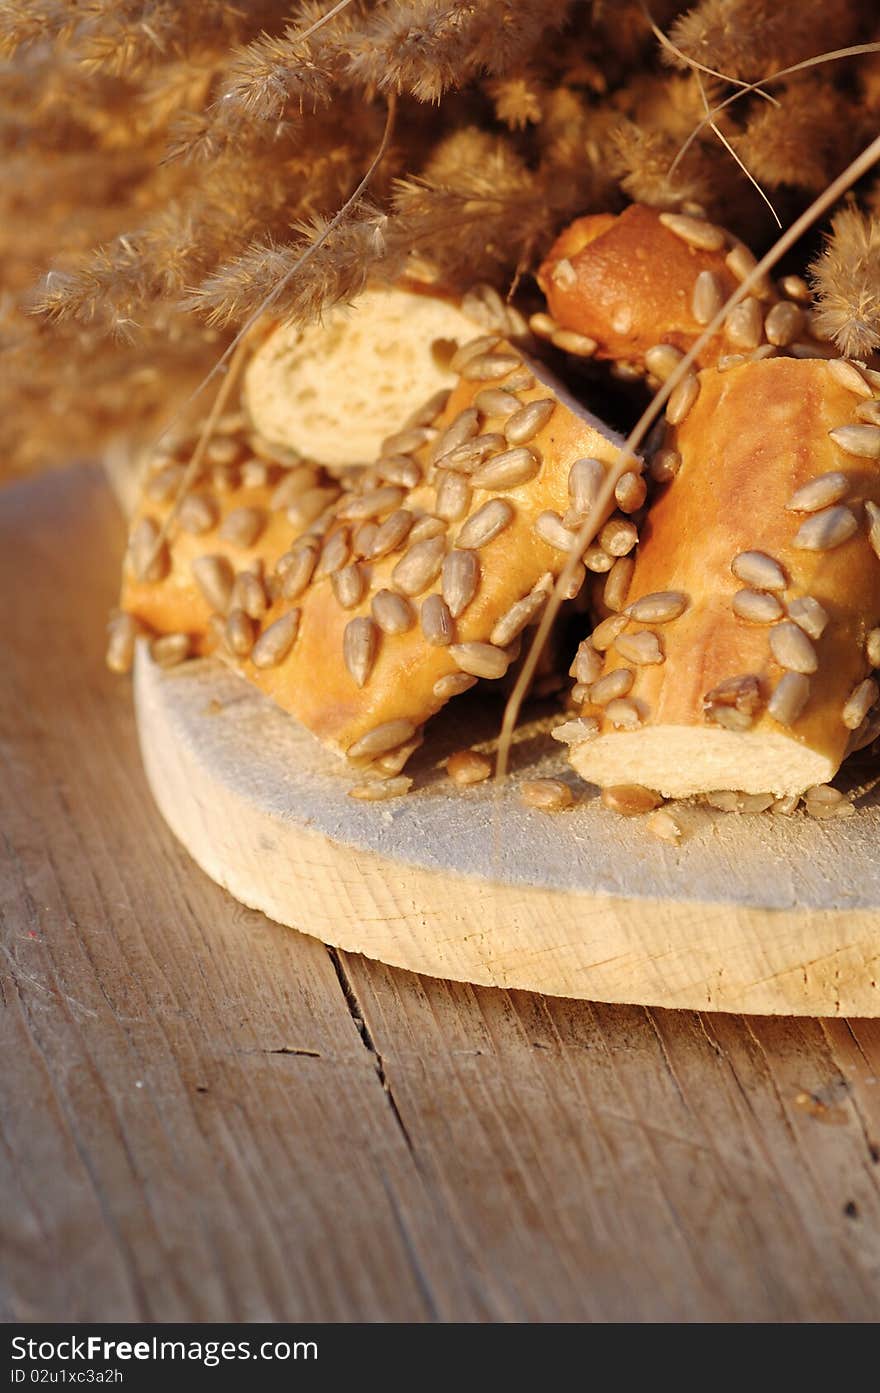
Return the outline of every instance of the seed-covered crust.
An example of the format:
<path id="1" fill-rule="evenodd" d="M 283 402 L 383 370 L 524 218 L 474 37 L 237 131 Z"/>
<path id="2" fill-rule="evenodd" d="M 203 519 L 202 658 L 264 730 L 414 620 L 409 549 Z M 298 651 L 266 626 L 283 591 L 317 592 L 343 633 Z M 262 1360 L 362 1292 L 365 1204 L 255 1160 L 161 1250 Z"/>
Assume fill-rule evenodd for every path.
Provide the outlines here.
<path id="1" fill-rule="evenodd" d="M 612 673 L 631 672 L 625 699 L 635 708 L 636 726 L 610 720 L 610 707 L 586 700 L 582 714 L 599 722 L 597 737 L 571 745 L 571 760 L 583 777 L 602 786 L 637 782 L 675 797 L 719 789 L 796 794 L 833 777 L 852 742 L 854 721 L 870 720 L 875 688 L 863 686 L 878 655 L 868 637 L 880 617 L 880 557 L 871 539 L 871 521 L 880 493 L 880 466 L 875 458 L 849 455 L 833 438 L 838 427 L 854 421 L 859 397 L 825 361 L 779 359 L 700 373 L 698 398 L 680 425 L 668 428 L 662 447 L 679 453 L 681 468 L 654 505 L 634 569 L 627 601 L 643 619 L 597 636 L 605 646 L 605 663 L 596 695 L 603 698 Z M 846 475 L 847 489 L 828 512 L 844 507 L 856 525 L 841 527 L 832 515 L 818 551 L 795 544 L 803 516 L 789 506 L 815 478 Z M 629 636 L 653 632 L 662 660 L 639 662 Z M 669 591 L 686 599 L 685 609 L 645 598 Z"/>

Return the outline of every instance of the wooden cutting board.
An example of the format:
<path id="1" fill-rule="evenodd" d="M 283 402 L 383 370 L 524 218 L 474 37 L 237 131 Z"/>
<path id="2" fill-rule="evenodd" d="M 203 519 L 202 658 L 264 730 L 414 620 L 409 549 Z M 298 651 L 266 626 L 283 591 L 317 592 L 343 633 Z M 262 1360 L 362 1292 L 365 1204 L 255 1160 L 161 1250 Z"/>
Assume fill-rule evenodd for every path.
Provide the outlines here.
<path id="1" fill-rule="evenodd" d="M 142 753 L 151 788 L 166 821 L 202 868 L 243 903 L 329 943 L 418 973 L 594 1000 L 763 1014 L 880 1016 L 880 806 L 872 795 L 852 818 L 821 822 L 797 816 L 735 816 L 695 807 L 683 809 L 686 836 L 677 848 L 649 836 L 641 819 L 624 819 L 602 809 L 594 790 L 579 784 L 545 731 L 559 716 L 536 715 L 519 730 L 511 778 L 462 790 L 449 784 L 441 760 L 465 743 L 492 742 L 502 710 L 482 696 L 461 698 L 432 724 L 430 737 L 407 770 L 416 776 L 413 792 L 394 801 L 363 803 L 347 796 L 354 778 L 302 728 L 232 672 L 207 659 L 162 672 L 140 648 L 134 686 Z M 516 786 L 525 775 L 567 777 L 582 795 L 573 811 L 551 815 L 522 807 Z"/>

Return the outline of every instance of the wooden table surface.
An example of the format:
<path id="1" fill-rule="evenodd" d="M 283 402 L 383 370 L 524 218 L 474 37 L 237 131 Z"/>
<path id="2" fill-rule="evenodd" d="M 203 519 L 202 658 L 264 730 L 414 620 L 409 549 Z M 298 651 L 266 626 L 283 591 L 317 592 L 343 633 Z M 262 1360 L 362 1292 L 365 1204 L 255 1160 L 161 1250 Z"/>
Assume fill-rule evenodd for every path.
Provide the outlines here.
<path id="1" fill-rule="evenodd" d="M 100 473 L 82 468 L 0 492 L 0 590 L 4 603 L 0 730 L 0 919 L 2 923 L 2 1315 L 5 1320 L 642 1321 L 862 1321 L 880 1318 L 880 1021 L 748 1018 L 598 1005 L 423 979 L 324 946 L 240 907 L 193 866 L 154 811 L 140 768 L 128 685 L 102 668 L 104 614 L 113 601 L 123 527 Z"/>

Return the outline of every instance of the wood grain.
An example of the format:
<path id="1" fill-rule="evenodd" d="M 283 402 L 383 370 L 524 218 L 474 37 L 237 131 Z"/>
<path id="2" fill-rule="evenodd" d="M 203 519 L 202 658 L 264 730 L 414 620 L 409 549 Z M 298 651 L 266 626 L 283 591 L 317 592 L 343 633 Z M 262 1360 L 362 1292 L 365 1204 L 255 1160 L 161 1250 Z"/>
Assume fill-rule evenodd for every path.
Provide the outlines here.
<path id="1" fill-rule="evenodd" d="M 3 934 L 0 1108 L 2 1316 L 6 1319 L 340 1320 L 877 1320 L 880 1304 L 880 1022 L 753 1018 L 605 1006 L 425 979 L 340 953 L 237 906 L 190 862 L 153 811 L 137 758 L 128 687 L 101 669 L 102 617 L 112 598 L 122 529 L 97 474 L 78 471 L 0 493 L 0 584 L 7 599 L 0 709 L 0 917 Z"/>

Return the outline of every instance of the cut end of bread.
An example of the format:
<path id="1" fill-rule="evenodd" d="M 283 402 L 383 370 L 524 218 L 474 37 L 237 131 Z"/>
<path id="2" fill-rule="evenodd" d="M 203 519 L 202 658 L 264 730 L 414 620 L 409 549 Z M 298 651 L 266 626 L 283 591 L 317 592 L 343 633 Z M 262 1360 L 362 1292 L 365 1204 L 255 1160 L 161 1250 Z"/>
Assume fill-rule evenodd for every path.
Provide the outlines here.
<path id="1" fill-rule="evenodd" d="M 304 329 L 284 325 L 269 336 L 250 364 L 245 380 L 245 404 L 256 430 L 272 445 L 296 449 L 304 456 L 336 469 L 375 460 L 385 437 L 399 430 L 404 419 L 438 392 L 452 387 L 457 379 L 449 364 L 458 348 L 485 331 L 450 300 L 397 287 L 369 288 L 352 305 L 335 307 L 322 322 Z"/>
<path id="2" fill-rule="evenodd" d="M 752 794 L 799 795 L 812 786 L 830 781 L 838 767 L 828 757 L 781 733 L 764 730 L 734 733 L 715 726 L 698 727 L 661 724 L 632 731 L 611 732 L 571 747 L 571 763 L 583 779 L 600 787 L 639 784 L 671 798 L 682 798 L 722 789 Z"/>

